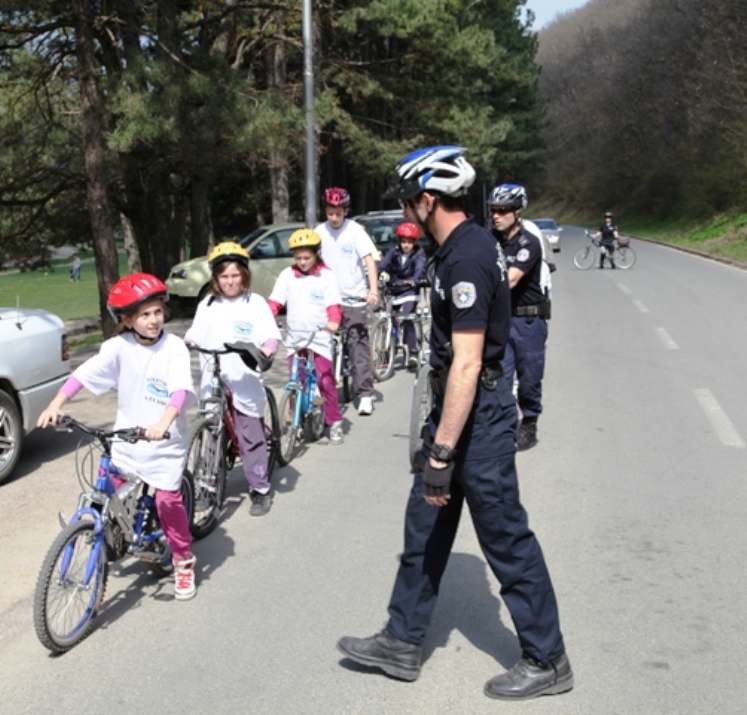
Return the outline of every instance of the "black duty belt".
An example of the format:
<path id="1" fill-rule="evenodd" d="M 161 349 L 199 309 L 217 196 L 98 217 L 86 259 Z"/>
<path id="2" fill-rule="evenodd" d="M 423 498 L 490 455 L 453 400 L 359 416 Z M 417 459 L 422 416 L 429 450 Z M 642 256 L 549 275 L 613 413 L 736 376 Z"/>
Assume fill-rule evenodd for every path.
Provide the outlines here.
<path id="1" fill-rule="evenodd" d="M 481 368 L 479 385 L 483 388 L 489 390 L 494 390 L 498 379 L 503 378 L 503 371 L 501 365 L 485 365 Z M 448 378 L 449 370 L 431 370 L 429 374 L 430 387 L 432 392 L 435 397 L 444 397 L 446 390 L 446 386 Z"/>
<path id="2" fill-rule="evenodd" d="M 513 317 L 539 317 L 548 318 L 550 317 L 551 307 L 550 301 L 543 301 L 542 303 L 534 305 L 517 306 L 513 308 L 512 313 Z"/>

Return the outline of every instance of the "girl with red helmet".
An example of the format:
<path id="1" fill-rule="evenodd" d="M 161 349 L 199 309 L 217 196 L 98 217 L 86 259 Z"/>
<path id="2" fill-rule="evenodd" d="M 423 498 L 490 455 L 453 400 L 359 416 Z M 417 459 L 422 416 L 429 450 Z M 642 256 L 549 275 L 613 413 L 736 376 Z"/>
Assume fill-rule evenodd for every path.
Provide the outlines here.
<path id="1" fill-rule="evenodd" d="M 391 248 L 377 266 L 381 278 L 386 280 L 393 298 L 391 303 L 393 313 L 401 315 L 410 315 L 416 310 L 420 297 L 417 285 L 426 275 L 426 256 L 418 242 L 420 231 L 414 223 L 405 221 L 397 227 L 398 246 Z M 408 368 L 418 367 L 417 350 L 417 338 L 414 325 L 409 320 L 402 323 L 403 336 L 409 351 Z"/>
<path id="2" fill-rule="evenodd" d="M 185 335 L 185 341 L 207 349 L 223 349 L 226 343 L 251 343 L 257 348 L 259 357 L 266 360 L 264 365 L 256 365 L 257 369 L 249 368 L 240 355 L 234 352 L 221 357 L 221 375 L 231 387 L 236 412 L 235 423 L 237 429 L 238 447 L 249 491 L 251 516 L 263 516 L 270 511 L 272 500 L 267 464 L 267 447 L 264 426 L 266 398 L 261 372 L 269 365 L 277 350 L 281 336 L 268 305 L 263 297 L 251 291 L 251 273 L 249 267 L 249 255 L 244 247 L 234 241 L 217 244 L 208 258 L 212 273 L 209 294 L 199 304 L 192 325 Z M 201 389 L 203 396 L 209 396 L 211 372 L 207 364 L 209 357 L 201 354 L 202 376 Z"/>
<path id="3" fill-rule="evenodd" d="M 114 429 L 146 425 L 145 433 L 149 440 L 133 443 L 115 442 L 112 447 L 112 462 L 121 472 L 136 475 L 154 488 L 157 511 L 167 540 L 172 551 L 175 568 L 175 599 L 185 600 L 195 596 L 195 558 L 190 550 L 191 540 L 188 519 L 182 499 L 180 487 L 187 448 L 188 427 L 184 409 L 195 401 L 189 353 L 181 339 L 163 331 L 167 290 L 163 282 L 151 274 L 137 273 L 121 279 L 112 287 L 106 306 L 124 329 L 120 334 L 104 342 L 97 354 L 78 367 L 39 418 L 37 425 L 42 427 L 59 422 L 62 406 L 84 387 L 97 396 L 113 388 L 117 390 L 118 408 Z"/>

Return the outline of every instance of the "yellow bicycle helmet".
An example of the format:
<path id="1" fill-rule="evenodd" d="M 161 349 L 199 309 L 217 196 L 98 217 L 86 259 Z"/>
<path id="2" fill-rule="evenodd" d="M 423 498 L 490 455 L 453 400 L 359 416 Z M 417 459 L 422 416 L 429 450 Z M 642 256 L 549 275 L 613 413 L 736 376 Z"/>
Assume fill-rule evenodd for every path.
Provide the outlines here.
<path id="1" fill-rule="evenodd" d="M 311 248 L 318 249 L 321 244 L 321 237 L 314 230 L 307 228 L 303 228 L 297 230 L 292 233 L 289 239 L 288 244 L 289 249 L 292 250 L 300 248 Z"/>
<path id="2" fill-rule="evenodd" d="M 248 269 L 249 265 L 249 254 L 246 249 L 236 242 L 222 242 L 215 246 L 208 257 L 209 267 L 213 270 L 222 263 L 229 261 L 234 261 L 242 265 Z"/>

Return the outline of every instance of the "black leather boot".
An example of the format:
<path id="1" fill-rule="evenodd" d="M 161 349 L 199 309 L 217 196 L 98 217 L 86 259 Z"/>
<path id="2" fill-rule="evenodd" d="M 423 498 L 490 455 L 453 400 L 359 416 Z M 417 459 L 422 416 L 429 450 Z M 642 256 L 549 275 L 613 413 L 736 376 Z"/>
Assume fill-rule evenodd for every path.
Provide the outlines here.
<path id="1" fill-rule="evenodd" d="M 411 644 L 396 638 L 385 630 L 368 638 L 342 637 L 337 644 L 337 649 L 346 656 L 356 662 L 367 666 L 378 667 L 390 676 L 407 681 L 413 681 L 418 678 L 422 660 L 422 646 Z"/>
<path id="2" fill-rule="evenodd" d="M 556 659 L 546 664 L 542 664 L 531 658 L 524 656 L 508 671 L 488 681 L 485 686 L 484 691 L 487 696 L 495 699 L 508 700 L 526 700 L 545 695 L 553 695 L 567 692 L 573 688 L 574 683 L 572 670 L 567 656 L 563 654 Z"/>

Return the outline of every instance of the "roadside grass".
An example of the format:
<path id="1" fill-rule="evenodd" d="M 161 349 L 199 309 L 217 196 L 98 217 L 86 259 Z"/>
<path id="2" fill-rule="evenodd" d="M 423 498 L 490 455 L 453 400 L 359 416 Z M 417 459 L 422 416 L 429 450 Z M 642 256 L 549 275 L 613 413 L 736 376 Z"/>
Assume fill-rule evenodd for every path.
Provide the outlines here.
<path id="1" fill-rule="evenodd" d="M 84 252 L 79 252 L 83 261 L 81 272 L 81 281 L 70 282 L 68 269 L 70 264 L 70 259 L 63 261 L 53 261 L 51 271 L 37 270 L 23 273 L 13 272 L 0 272 L 0 306 L 47 309 L 65 320 L 88 318 L 99 315 L 99 306 L 98 285 L 93 261 L 87 259 Z M 124 253 L 119 254 L 119 268 L 121 276 L 127 274 L 127 259 Z"/>

